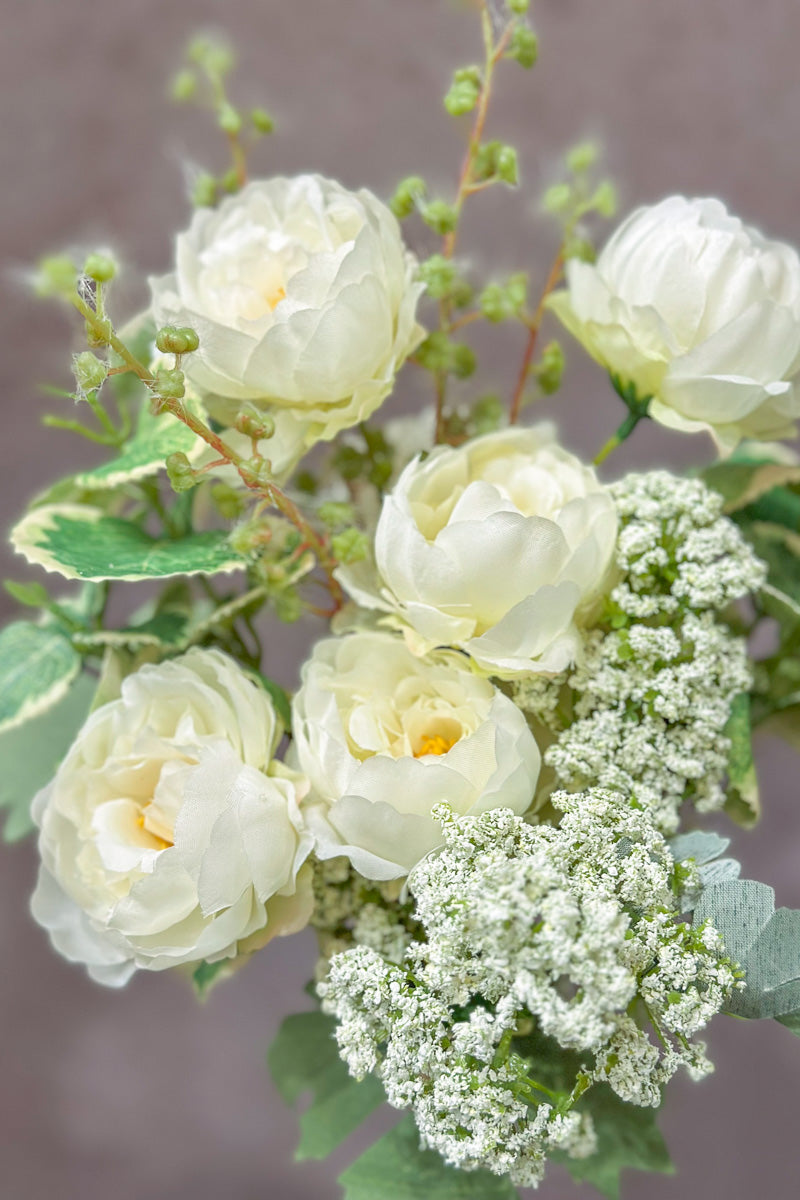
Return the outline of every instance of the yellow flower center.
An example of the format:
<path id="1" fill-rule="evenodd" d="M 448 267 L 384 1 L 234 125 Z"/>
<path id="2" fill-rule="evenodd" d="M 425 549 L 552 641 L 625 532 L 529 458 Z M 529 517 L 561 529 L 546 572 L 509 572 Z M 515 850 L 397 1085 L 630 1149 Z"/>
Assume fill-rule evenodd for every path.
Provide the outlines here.
<path id="1" fill-rule="evenodd" d="M 152 812 L 153 807 L 151 804 L 137 819 L 138 826 L 143 829 L 159 844 L 157 849 L 165 849 L 174 845 L 170 828 Z"/>
<path id="2" fill-rule="evenodd" d="M 415 753 L 414 757 L 417 758 L 430 754 L 440 756 L 447 753 L 452 747 L 458 739 L 448 739 L 439 734 L 423 736 L 420 747 Z"/>
<path id="3" fill-rule="evenodd" d="M 266 297 L 266 301 L 271 311 L 274 311 L 278 304 L 286 298 L 286 292 L 284 287 L 280 286 L 271 294 Z"/>

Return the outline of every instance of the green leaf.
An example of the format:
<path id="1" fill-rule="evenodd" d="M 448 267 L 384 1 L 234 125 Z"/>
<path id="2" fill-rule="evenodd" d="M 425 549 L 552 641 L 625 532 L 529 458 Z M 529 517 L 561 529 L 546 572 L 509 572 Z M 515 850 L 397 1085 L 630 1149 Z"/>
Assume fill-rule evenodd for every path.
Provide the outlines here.
<path id="1" fill-rule="evenodd" d="M 81 675 L 72 685 L 64 697 L 45 712 L 34 717 L 19 727 L 0 733 L 0 806 L 10 809 L 4 831 L 6 840 L 13 841 L 24 836 L 34 828 L 30 815 L 30 804 L 36 793 L 50 781 L 88 713 L 96 682 L 87 675 Z"/>
<path id="2" fill-rule="evenodd" d="M 287 1104 L 294 1105 L 305 1092 L 312 1092 L 312 1103 L 300 1118 L 301 1138 L 296 1154 L 297 1159 L 323 1159 L 347 1138 L 365 1118 L 385 1101 L 385 1094 L 379 1081 L 371 1075 L 361 1082 L 352 1078 L 340 1057 L 334 1037 L 335 1020 L 317 1011 L 295 1014 L 284 1021 L 268 1052 L 267 1060 L 273 1080 Z"/>
<path id="3" fill-rule="evenodd" d="M 180 575 L 223 573 L 245 568 L 245 561 L 234 552 L 225 533 L 221 531 L 197 533 L 174 539 L 152 537 L 136 525 L 117 517 L 106 516 L 99 509 L 78 505 L 65 504 L 43 506 L 28 513 L 12 532 L 11 539 L 15 549 L 32 562 L 66 577 L 98 581 L 108 579 L 131 581 Z"/>
<path id="4" fill-rule="evenodd" d="M 203 961 L 192 971 L 192 981 L 197 998 L 202 1002 L 206 1000 L 210 991 L 214 984 L 221 981 L 220 977 L 228 973 L 231 966 L 232 959 L 223 959 L 213 963 Z"/>
<path id="5" fill-rule="evenodd" d="M 191 461 L 203 453 L 204 444 L 188 427 L 169 413 L 154 415 L 147 400 L 142 407 L 135 435 L 122 446 L 117 457 L 90 470 L 80 472 L 73 476 L 75 486 L 94 490 L 117 487 L 155 474 L 164 469 L 167 455 L 178 452 L 185 453 Z"/>
<path id="6" fill-rule="evenodd" d="M 800 484 L 800 466 L 764 461 L 729 461 L 717 463 L 702 472 L 702 477 L 707 484 L 722 495 L 725 501 L 725 512 L 732 513 L 757 503 L 766 498 L 764 512 L 787 512 L 786 505 L 791 507 L 790 492 L 784 496 L 776 493 L 786 491 L 785 484 Z M 763 519 L 774 519 L 764 515 Z"/>
<path id="7" fill-rule="evenodd" d="M 518 1200 L 518 1193 L 507 1177 L 496 1176 L 485 1171 L 465 1172 L 446 1165 L 438 1152 L 419 1149 L 419 1135 L 412 1116 L 408 1113 L 399 1124 L 372 1146 L 340 1176 L 339 1182 L 344 1189 L 345 1200 Z"/>
<path id="8" fill-rule="evenodd" d="M 617 1200 L 620 1195 L 621 1173 L 624 1169 L 635 1169 L 653 1173 L 672 1174 L 674 1170 L 666 1145 L 656 1123 L 656 1111 L 651 1108 L 643 1108 L 621 1101 L 605 1083 L 591 1088 L 581 1100 L 580 1107 L 592 1115 L 598 1139 L 598 1152 L 586 1159 L 573 1159 L 562 1155 L 558 1156 L 574 1178 L 591 1184 L 610 1200 Z"/>
<path id="9" fill-rule="evenodd" d="M 260 681 L 271 697 L 276 711 L 285 730 L 290 733 L 292 725 L 292 712 L 291 699 L 282 686 L 262 674 L 259 674 Z"/>
<path id="10" fill-rule="evenodd" d="M 65 634 L 55 627 L 34 624 L 26 621 L 16 621 L 5 627 L 0 633 L 0 730 L 20 725 L 51 707 L 66 694 L 70 684 L 80 672 L 81 658 Z"/>
<path id="11" fill-rule="evenodd" d="M 800 1018 L 800 911 L 774 907 L 775 894 L 770 886 L 751 880 L 729 880 L 714 884 L 703 892 L 694 913 L 694 923 L 697 927 L 709 918 L 723 937 L 727 952 L 744 969 L 746 988 L 733 994 L 725 1011 L 733 1015 L 753 1019 L 780 1017 Z"/>
<path id="12" fill-rule="evenodd" d="M 728 762 L 728 797 L 724 808 L 734 820 L 745 828 L 751 828 L 758 820 L 761 813 L 758 782 L 752 748 L 752 731 L 750 713 L 750 698 L 748 693 L 741 693 L 734 698 L 731 707 L 731 714 L 723 732 L 731 741 Z"/>

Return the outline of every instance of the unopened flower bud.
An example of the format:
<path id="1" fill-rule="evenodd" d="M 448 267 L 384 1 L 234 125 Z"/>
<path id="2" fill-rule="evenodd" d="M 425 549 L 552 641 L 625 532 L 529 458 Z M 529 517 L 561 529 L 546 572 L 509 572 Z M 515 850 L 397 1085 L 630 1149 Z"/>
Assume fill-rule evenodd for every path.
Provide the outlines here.
<path id="1" fill-rule="evenodd" d="M 530 5 L 530 0 L 507 0 L 509 11 L 515 15 L 524 15 L 528 12 Z"/>
<path id="2" fill-rule="evenodd" d="M 458 221 L 458 213 L 453 206 L 442 200 L 434 200 L 424 206 L 420 212 L 426 224 L 438 234 L 445 235 L 454 231 Z"/>
<path id="3" fill-rule="evenodd" d="M 185 380 L 184 373 L 178 369 L 169 369 L 161 367 L 157 371 L 155 389 L 158 395 L 166 399 L 182 399 L 185 394 Z"/>
<path id="4" fill-rule="evenodd" d="M 240 465 L 240 474 L 249 487 L 265 487 L 273 483 L 272 465 L 269 460 L 258 457 L 246 461 Z"/>
<path id="5" fill-rule="evenodd" d="M 274 121 L 271 115 L 263 108 L 258 107 L 251 110 L 250 119 L 253 127 L 256 132 L 262 135 L 266 135 L 274 132 Z"/>
<path id="6" fill-rule="evenodd" d="M 88 255 L 83 268 L 83 274 L 98 283 L 106 283 L 112 280 L 117 272 L 117 265 L 109 256 L 97 253 Z"/>
<path id="7" fill-rule="evenodd" d="M 156 348 L 163 353 L 182 354 L 197 351 L 199 344 L 199 337 L 195 330 L 189 327 L 164 326 L 156 334 Z"/>
<path id="8" fill-rule="evenodd" d="M 369 540 L 365 532 L 354 527 L 350 527 L 332 536 L 331 545 L 334 556 L 340 563 L 348 565 L 363 561 L 367 556 Z"/>
<path id="9" fill-rule="evenodd" d="M 228 102 L 224 102 L 220 107 L 218 111 L 218 123 L 221 129 L 226 133 L 233 136 L 238 135 L 241 131 L 243 123 L 242 116 L 235 107 Z"/>
<path id="10" fill-rule="evenodd" d="M 173 100 L 177 103 L 184 103 L 192 99 L 196 93 L 197 89 L 197 78 L 193 71 L 188 68 L 177 73 L 173 79 L 171 85 L 171 95 Z"/>
<path id="11" fill-rule="evenodd" d="M 217 183 L 213 176 L 206 174 L 202 174 L 197 179 L 194 184 L 192 191 L 192 203 L 197 207 L 211 207 L 216 203 L 217 197 Z"/>
<path id="12" fill-rule="evenodd" d="M 594 142 L 582 142 L 571 148 L 566 155 L 566 163 L 570 171 L 576 174 L 584 172 L 594 165 L 598 156 L 598 148 Z"/>
<path id="13" fill-rule="evenodd" d="M 170 454 L 166 460 L 166 467 L 169 480 L 173 490 L 179 493 L 190 490 L 197 484 L 197 475 L 185 453 L 177 451 Z"/>
<path id="14" fill-rule="evenodd" d="M 107 376 L 107 365 L 92 352 L 88 350 L 72 356 L 72 368 L 79 391 L 84 392 L 96 391 L 103 383 Z"/>
<path id="15" fill-rule="evenodd" d="M 538 40 L 534 31 L 524 24 L 518 24 L 514 31 L 507 56 L 514 59 L 527 69 L 533 68 L 538 57 Z"/>
<path id="16" fill-rule="evenodd" d="M 46 257 L 38 263 L 38 272 L 35 279 L 35 286 L 38 293 L 43 296 L 62 295 L 70 295 L 74 292 L 77 285 L 78 271 L 70 258 L 64 255 Z"/>
<path id="17" fill-rule="evenodd" d="M 418 203 L 425 194 L 427 189 L 423 178 L 412 176 L 401 181 L 397 188 L 389 206 L 394 215 L 399 219 L 407 218 L 416 210 Z"/>
<path id="18" fill-rule="evenodd" d="M 270 414 L 259 411 L 255 406 L 247 406 L 238 413 L 235 423 L 236 430 L 246 436 L 256 440 L 271 438 L 275 432 L 275 420 Z"/>

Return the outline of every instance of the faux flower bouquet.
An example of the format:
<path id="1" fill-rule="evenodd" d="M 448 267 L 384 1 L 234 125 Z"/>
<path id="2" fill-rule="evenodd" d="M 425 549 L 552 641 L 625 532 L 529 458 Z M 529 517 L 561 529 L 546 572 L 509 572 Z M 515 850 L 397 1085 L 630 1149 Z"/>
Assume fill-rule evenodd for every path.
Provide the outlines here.
<path id="1" fill-rule="evenodd" d="M 406 1115 L 342 1176 L 347 1200 L 508 1200 L 540 1181 L 551 1157 L 613 1198 L 625 1165 L 663 1172 L 670 1160 L 655 1123 L 666 1084 L 681 1069 L 697 1080 L 712 1069 L 699 1035 L 715 1014 L 775 1019 L 800 1034 L 800 913 L 775 907 L 770 886 L 741 878 L 721 827 L 759 816 L 750 730 L 765 724 L 797 744 L 800 730 L 800 464 L 786 445 L 800 413 L 800 258 L 729 215 L 720 201 L 671 198 L 632 213 L 595 255 L 590 229 L 615 209 L 613 187 L 596 177 L 596 149 L 575 146 L 543 204 L 562 230 L 558 253 L 541 292 L 522 274 L 482 281 L 461 251 L 461 212 L 484 189 L 517 185 L 516 151 L 485 134 L 493 74 L 506 62 L 532 68 L 538 51 L 525 0 L 477 0 L 484 62 L 456 71 L 444 106 L 471 127 L 455 193 L 441 199 L 419 177 L 404 180 L 389 203 L 318 176 L 248 180 L 247 143 L 272 129 L 267 112 L 238 110 L 226 89 L 232 58 L 222 43 L 198 38 L 174 87 L 178 100 L 209 102 L 231 147 L 231 170 L 194 181 L 195 215 L 178 239 L 172 273 L 151 281 L 151 309 L 120 327 L 109 298 L 117 267 L 108 252 L 44 259 L 36 286 L 78 312 L 87 340 L 73 358 L 75 393 L 88 421 L 56 414 L 49 421 L 103 445 L 107 457 L 37 496 L 11 534 L 15 549 L 54 579 L 5 585 L 29 611 L 0 632 L 0 750 L 15 767 L 8 836 L 38 828 L 41 869 L 32 910 L 59 952 L 106 985 L 122 986 L 136 970 L 178 969 L 204 994 L 276 938 L 314 926 L 320 950 L 309 1001 L 285 1023 L 269 1054 L 276 1085 L 291 1103 L 309 1091 L 300 1154 L 324 1158 L 384 1101 Z M 538 337 L 548 311 L 604 366 L 626 409 L 622 423 L 589 466 L 561 447 L 551 425 L 524 421 L 526 406 L 560 388 L 563 349 Z M 646 418 L 683 433 L 710 433 L 719 457 L 688 479 L 660 469 L 603 483 L 594 469 Z M 263 617 L 289 622 L 312 610 L 331 624 L 310 651 L 293 698 L 264 673 Z M 525 352 L 509 398 L 470 394 L 473 326 L 515 325 Z M 434 405 L 414 417 L 382 418 L 403 364 L 430 373 Z"/>

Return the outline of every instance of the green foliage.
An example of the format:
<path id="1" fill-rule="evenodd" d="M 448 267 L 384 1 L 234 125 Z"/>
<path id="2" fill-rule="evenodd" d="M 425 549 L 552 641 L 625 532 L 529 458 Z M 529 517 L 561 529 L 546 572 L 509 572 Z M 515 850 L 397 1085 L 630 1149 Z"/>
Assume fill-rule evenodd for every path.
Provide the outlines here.
<path id="1" fill-rule="evenodd" d="M 610 218 L 615 214 L 617 205 L 616 191 L 610 179 L 596 180 L 595 171 L 600 153 L 593 143 L 580 143 L 568 151 L 564 159 L 567 178 L 550 185 L 542 197 L 542 209 L 556 219 L 561 227 L 563 254 L 566 259 L 574 257 L 589 261 L 594 259 L 594 249 L 587 230 L 586 220 L 593 217 Z"/>
<path id="2" fill-rule="evenodd" d="M 355 527 L 350 527 L 332 535 L 331 546 L 334 555 L 338 562 L 349 565 L 364 561 L 368 555 L 370 542 L 367 533 Z"/>
<path id="3" fill-rule="evenodd" d="M 728 765 L 728 797 L 725 808 L 731 817 L 746 828 L 750 828 L 758 821 L 760 814 L 759 789 L 752 747 L 752 734 L 749 693 L 742 693 L 734 699 L 729 720 L 723 733 L 731 740 Z"/>
<path id="4" fill-rule="evenodd" d="M 561 385 L 565 366 L 565 358 L 562 346 L 558 341 L 552 340 L 544 346 L 538 362 L 534 366 L 532 373 L 542 393 L 547 396 L 551 395 L 558 391 Z"/>
<path id="5" fill-rule="evenodd" d="M 609 1200 L 617 1200 L 620 1196 L 622 1170 L 633 1169 L 654 1173 L 671 1174 L 674 1170 L 666 1145 L 656 1123 L 656 1111 L 651 1108 L 643 1108 L 621 1101 L 605 1083 L 591 1088 L 582 1099 L 580 1106 L 591 1114 L 598 1137 L 598 1152 L 585 1159 L 562 1158 L 563 1163 L 576 1180 L 590 1183 Z"/>
<path id="6" fill-rule="evenodd" d="M 341 1175 L 339 1181 L 344 1189 L 344 1200 L 418 1200 L 516 1200 L 519 1194 L 507 1178 L 493 1175 L 485 1171 L 465 1172 L 449 1167 L 435 1151 L 420 1150 L 418 1133 L 412 1115 L 406 1115 L 399 1124 L 371 1147 Z"/>
<path id="7" fill-rule="evenodd" d="M 727 953 L 743 968 L 746 988 L 733 994 L 726 1011 L 733 1015 L 752 1019 L 783 1018 L 795 1032 L 800 1018 L 800 910 L 774 909 L 775 893 L 770 886 L 751 880 L 724 880 L 704 889 L 694 913 L 694 923 L 697 927 L 709 918 L 723 936 Z"/>
<path id="8" fill-rule="evenodd" d="M 196 459 L 203 450 L 203 445 L 191 429 L 168 413 L 154 415 L 148 402 L 141 406 L 135 434 L 121 446 L 118 455 L 95 468 L 79 472 L 71 478 L 77 487 L 95 490 L 117 488 L 129 483 L 156 475 L 165 468 L 165 461 L 170 455 L 179 453 Z"/>
<path id="9" fill-rule="evenodd" d="M 23 837 L 33 829 L 29 806 L 36 793 L 50 781 L 88 714 L 96 682 L 85 673 L 74 681 L 65 695 L 49 708 L 28 720 L 23 725 L 0 732 L 0 806 L 9 810 L 4 831 L 6 841 L 14 841 Z"/>
<path id="10" fill-rule="evenodd" d="M 27 621 L 16 621 L 6 626 L 0 633 L 0 731 L 19 725 L 44 712 L 63 697 L 80 670 L 80 657 L 63 631 L 53 625 L 37 625 Z"/>
<path id="11" fill-rule="evenodd" d="M 102 580 L 139 580 L 198 574 L 212 575 L 244 568 L 244 561 L 233 550 L 226 534 L 220 531 L 194 533 L 178 538 L 154 538 L 133 522 L 105 515 L 101 510 L 86 506 L 66 505 L 46 505 L 31 511 L 14 529 L 11 536 L 14 547 L 31 562 L 71 579 Z"/>
<path id="12" fill-rule="evenodd" d="M 292 723 L 292 715 L 291 700 L 284 688 L 273 680 L 259 673 L 259 680 L 272 699 L 276 712 L 284 728 L 287 732 L 291 731 Z"/>
<path id="13" fill-rule="evenodd" d="M 475 354 L 471 347 L 451 339 L 449 335 L 441 330 L 436 330 L 427 337 L 417 351 L 417 360 L 421 366 L 434 373 L 451 374 L 459 378 L 466 378 L 473 374 L 476 366 Z"/>
<path id="14" fill-rule="evenodd" d="M 383 1103 L 385 1098 L 381 1084 L 373 1076 L 359 1082 L 353 1079 L 339 1056 L 334 1036 L 335 1020 L 315 1010 L 289 1016 L 283 1023 L 268 1052 L 267 1061 L 274 1082 L 285 1102 L 292 1107 L 307 1091 L 312 1094 L 311 1103 L 301 1116 L 301 1138 L 296 1153 L 298 1159 L 323 1159 L 351 1135 L 367 1116 Z"/>
<path id="15" fill-rule="evenodd" d="M 219 982 L 230 971 L 231 959 L 223 959 L 212 963 L 202 961 L 193 971 L 191 977 L 196 996 L 200 1002 L 204 1002 L 215 984 Z"/>

